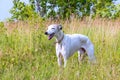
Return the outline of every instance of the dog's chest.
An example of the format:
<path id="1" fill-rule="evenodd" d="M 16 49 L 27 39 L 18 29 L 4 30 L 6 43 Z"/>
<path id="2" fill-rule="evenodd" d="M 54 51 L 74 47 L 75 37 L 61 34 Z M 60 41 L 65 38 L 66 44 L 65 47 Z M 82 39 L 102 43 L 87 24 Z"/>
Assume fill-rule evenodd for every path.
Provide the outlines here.
<path id="1" fill-rule="evenodd" d="M 65 51 L 66 46 L 65 45 L 64 43 L 61 43 L 56 45 L 58 51 L 62 52 Z"/>

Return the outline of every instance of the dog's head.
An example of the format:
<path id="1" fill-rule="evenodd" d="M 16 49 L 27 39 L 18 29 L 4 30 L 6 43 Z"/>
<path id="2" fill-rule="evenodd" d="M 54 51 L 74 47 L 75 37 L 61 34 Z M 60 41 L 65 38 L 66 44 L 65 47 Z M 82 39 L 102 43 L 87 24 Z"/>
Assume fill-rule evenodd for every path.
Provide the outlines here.
<path id="1" fill-rule="evenodd" d="M 62 31 L 62 26 L 59 24 L 53 24 L 49 26 L 48 27 L 48 28 L 46 32 L 45 31 L 45 35 L 48 35 L 48 38 L 49 40 L 53 38 L 55 34 L 56 35 L 61 29 Z"/>

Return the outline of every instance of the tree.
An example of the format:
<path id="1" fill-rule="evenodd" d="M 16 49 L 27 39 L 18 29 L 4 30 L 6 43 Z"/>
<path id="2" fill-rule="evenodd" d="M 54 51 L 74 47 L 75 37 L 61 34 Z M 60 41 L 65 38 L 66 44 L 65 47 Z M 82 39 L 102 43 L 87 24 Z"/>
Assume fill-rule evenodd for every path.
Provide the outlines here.
<path id="1" fill-rule="evenodd" d="M 13 3 L 14 3 L 14 7 L 11 9 L 11 13 L 13 14 L 12 18 L 19 19 L 23 20 L 23 18 L 33 17 L 33 14 L 38 14 L 42 17 L 47 18 L 54 18 L 58 17 L 63 19 L 66 18 L 70 18 L 73 14 L 80 17 L 89 16 L 92 14 L 92 16 L 96 16 L 108 18 L 115 18 L 115 17 L 120 15 L 120 11 L 117 5 L 117 8 L 116 5 L 112 2 L 117 0 L 29 0 L 29 4 L 27 6 L 24 2 L 20 2 L 20 0 L 14 0 Z"/>
<path id="2" fill-rule="evenodd" d="M 114 18 L 118 17 L 119 13 L 120 13 L 120 9 L 118 9 L 118 5 L 116 5 L 112 2 L 117 0 L 98 0 L 95 4 L 95 9 L 96 7 L 95 11 L 95 15 L 96 15 L 100 17 L 107 18 Z M 119 8 L 120 8 L 120 7 L 119 6 Z"/>
<path id="3" fill-rule="evenodd" d="M 51 17 L 55 17 L 59 16 L 61 18 L 67 18 L 71 16 L 71 14 L 73 14 L 81 16 L 86 16 L 90 14 L 90 7 L 92 6 L 93 2 L 94 1 L 86 0 L 36 0 L 37 4 L 39 3 L 40 10 L 39 10 L 42 15 L 40 16 Z M 37 6 L 38 8 L 38 5 Z M 81 13 L 83 14 L 80 14 Z"/>
<path id="4" fill-rule="evenodd" d="M 80 16 L 80 17 L 89 16 L 92 14 L 94 15 L 92 16 L 97 16 L 110 18 L 113 13 L 112 12 L 113 9 L 115 9 L 115 5 L 114 5 L 113 1 L 117 1 L 115 0 L 36 0 L 37 4 L 40 4 L 36 6 L 41 8 L 39 10 L 38 12 L 41 13 L 42 18 L 43 16 L 50 17 L 55 17 L 59 16 L 61 18 L 69 18 L 72 14 Z"/>
<path id="5" fill-rule="evenodd" d="M 37 14 L 35 11 L 35 7 L 32 2 L 32 4 L 24 4 L 26 3 L 19 1 L 21 0 L 13 0 L 14 7 L 13 5 L 13 7 L 10 11 L 10 12 L 12 15 L 11 19 L 16 20 L 26 20 L 26 19 L 31 17 L 35 17 Z"/>

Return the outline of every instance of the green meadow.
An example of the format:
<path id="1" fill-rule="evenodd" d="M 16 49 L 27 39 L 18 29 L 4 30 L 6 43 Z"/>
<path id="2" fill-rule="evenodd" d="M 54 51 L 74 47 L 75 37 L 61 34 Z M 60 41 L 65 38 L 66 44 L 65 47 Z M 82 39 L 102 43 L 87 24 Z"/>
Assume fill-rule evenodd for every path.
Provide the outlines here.
<path id="1" fill-rule="evenodd" d="M 116 20 L 98 19 L 90 20 L 86 18 L 86 19 L 83 20 L 77 19 L 66 20 L 54 21 L 37 19 L 37 20 L 20 21 L 16 22 L 10 22 L 0 23 L 0 80 L 120 80 L 120 20 Z M 63 25 L 63 27 L 64 33 L 73 34 L 73 33 L 77 33 L 86 35 L 90 38 L 93 43 L 95 48 L 96 64 L 89 64 L 87 55 L 85 58 L 81 63 L 78 63 L 77 53 L 76 53 L 68 59 L 67 67 L 65 68 L 59 68 L 57 62 L 57 58 L 55 52 L 55 44 L 53 44 L 55 40 L 56 39 L 48 40 L 47 36 L 43 35 L 46 30 L 48 25 L 52 24 L 53 23 L 58 23 Z"/>

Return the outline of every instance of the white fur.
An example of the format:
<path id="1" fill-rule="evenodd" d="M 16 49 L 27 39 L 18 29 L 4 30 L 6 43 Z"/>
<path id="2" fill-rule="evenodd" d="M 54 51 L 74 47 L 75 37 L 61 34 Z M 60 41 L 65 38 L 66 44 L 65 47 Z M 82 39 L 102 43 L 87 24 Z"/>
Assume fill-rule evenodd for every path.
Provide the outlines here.
<path id="1" fill-rule="evenodd" d="M 67 60 L 70 56 L 72 56 L 77 50 L 78 52 L 78 59 L 81 60 L 82 60 L 82 59 L 81 55 L 84 54 L 84 50 L 81 49 L 85 49 L 85 51 L 86 51 L 90 61 L 94 61 L 95 60 L 94 51 L 94 47 L 92 43 L 87 36 L 80 34 L 71 34 L 73 35 L 68 34 L 64 34 L 62 30 L 61 31 L 62 26 L 58 24 L 53 24 L 49 26 L 48 25 L 48 30 L 46 31 L 48 35 L 53 34 L 51 33 L 55 33 L 54 35 L 56 39 L 56 41 L 60 41 L 61 39 L 61 42 L 60 43 L 56 43 L 56 55 L 58 59 L 58 65 L 61 66 L 62 66 L 62 61 L 61 56 L 63 57 L 64 61 L 64 67 L 66 66 Z M 62 38 L 63 36 L 63 40 Z"/>

